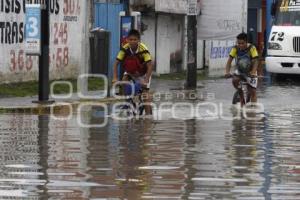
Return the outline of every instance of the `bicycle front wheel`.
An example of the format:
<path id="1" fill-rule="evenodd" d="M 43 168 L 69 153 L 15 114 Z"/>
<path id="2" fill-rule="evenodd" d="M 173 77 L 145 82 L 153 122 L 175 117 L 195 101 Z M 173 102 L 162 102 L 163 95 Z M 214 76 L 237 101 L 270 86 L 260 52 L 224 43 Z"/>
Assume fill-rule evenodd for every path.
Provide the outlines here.
<path id="1" fill-rule="evenodd" d="M 239 91 L 236 91 L 233 96 L 232 103 L 234 105 L 238 103 L 240 103 L 240 98 Z"/>

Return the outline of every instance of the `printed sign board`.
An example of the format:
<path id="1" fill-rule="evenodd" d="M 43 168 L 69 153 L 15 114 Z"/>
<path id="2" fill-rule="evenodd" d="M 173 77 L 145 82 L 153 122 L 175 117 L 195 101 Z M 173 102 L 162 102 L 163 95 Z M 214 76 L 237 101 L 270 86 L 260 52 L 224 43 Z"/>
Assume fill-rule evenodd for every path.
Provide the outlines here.
<path id="1" fill-rule="evenodd" d="M 188 10 L 187 15 L 189 15 L 193 16 L 198 14 L 198 4 L 197 0 L 188 0 Z"/>
<path id="2" fill-rule="evenodd" d="M 39 4 L 26 4 L 26 23 L 25 36 L 26 50 L 26 54 L 29 55 L 40 55 L 41 53 L 41 5 Z"/>

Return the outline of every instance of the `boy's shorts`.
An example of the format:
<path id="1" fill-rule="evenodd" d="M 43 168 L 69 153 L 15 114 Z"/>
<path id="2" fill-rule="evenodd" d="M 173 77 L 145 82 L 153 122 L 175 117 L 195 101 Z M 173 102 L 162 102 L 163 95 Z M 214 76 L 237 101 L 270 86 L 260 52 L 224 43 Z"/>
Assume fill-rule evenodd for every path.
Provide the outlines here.
<path id="1" fill-rule="evenodd" d="M 239 70 L 236 70 L 234 73 L 234 75 L 240 77 L 247 82 L 248 85 L 255 89 L 257 88 L 258 82 L 258 78 L 256 77 L 254 78 L 250 77 L 246 74 L 239 72 Z"/>
<path id="2" fill-rule="evenodd" d="M 140 82 L 144 80 L 146 76 L 147 75 L 136 77 L 126 72 L 125 71 L 124 76 L 130 76 L 133 80 L 137 81 L 141 81 Z M 150 75 L 149 82 L 146 87 L 146 89 L 150 89 L 151 83 L 151 77 Z"/>

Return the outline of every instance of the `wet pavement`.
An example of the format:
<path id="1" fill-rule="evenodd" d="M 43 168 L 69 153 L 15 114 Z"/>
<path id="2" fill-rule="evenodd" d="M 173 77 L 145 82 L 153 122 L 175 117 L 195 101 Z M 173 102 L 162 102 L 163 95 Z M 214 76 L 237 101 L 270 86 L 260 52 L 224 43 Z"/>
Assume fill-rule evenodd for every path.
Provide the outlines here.
<path id="1" fill-rule="evenodd" d="M 279 199 L 300 199 L 300 83 L 288 81 L 270 83 L 269 78 L 262 81 L 258 90 L 258 97 L 265 110 L 259 113 L 259 118 L 236 117 L 238 111 L 232 109 L 231 100 L 234 91 L 228 79 L 204 80 L 196 93 L 177 90 L 184 85 L 182 81 L 155 81 L 153 89 L 163 95 L 156 96 L 157 106 L 154 119 L 116 120 L 110 113 L 108 118 L 103 118 L 104 109 L 95 106 L 89 112 L 88 105 L 80 112 L 76 111 L 68 120 L 56 120 L 48 115 L 0 114 L 0 146 L 1 150 L 0 175 L 0 199 L 131 199 Z M 214 109 L 207 110 L 212 104 L 217 106 L 218 116 L 210 117 Z M 176 113 L 171 114 L 159 106 L 165 103 Z M 188 109 L 197 109 L 198 117 L 189 117 Z M 96 125 L 87 129 L 82 124 Z M 96 126 L 104 123 L 104 127 Z M 191 95 L 188 99 L 185 95 Z M 111 110 L 112 105 L 107 109 Z"/>

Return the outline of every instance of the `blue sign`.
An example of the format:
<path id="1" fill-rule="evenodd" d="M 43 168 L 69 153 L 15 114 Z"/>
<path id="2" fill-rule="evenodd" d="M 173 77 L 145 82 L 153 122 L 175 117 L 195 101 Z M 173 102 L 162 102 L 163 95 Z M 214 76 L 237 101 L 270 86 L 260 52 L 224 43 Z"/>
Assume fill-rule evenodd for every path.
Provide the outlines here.
<path id="1" fill-rule="evenodd" d="M 26 27 L 25 32 L 26 50 L 26 54 L 31 55 L 40 55 L 41 53 L 41 5 L 39 4 L 27 4 L 26 7 Z"/>
<path id="2" fill-rule="evenodd" d="M 130 30 L 134 27 L 134 17 L 132 16 L 121 16 L 121 44 L 122 46 L 126 43 L 126 39 Z"/>

